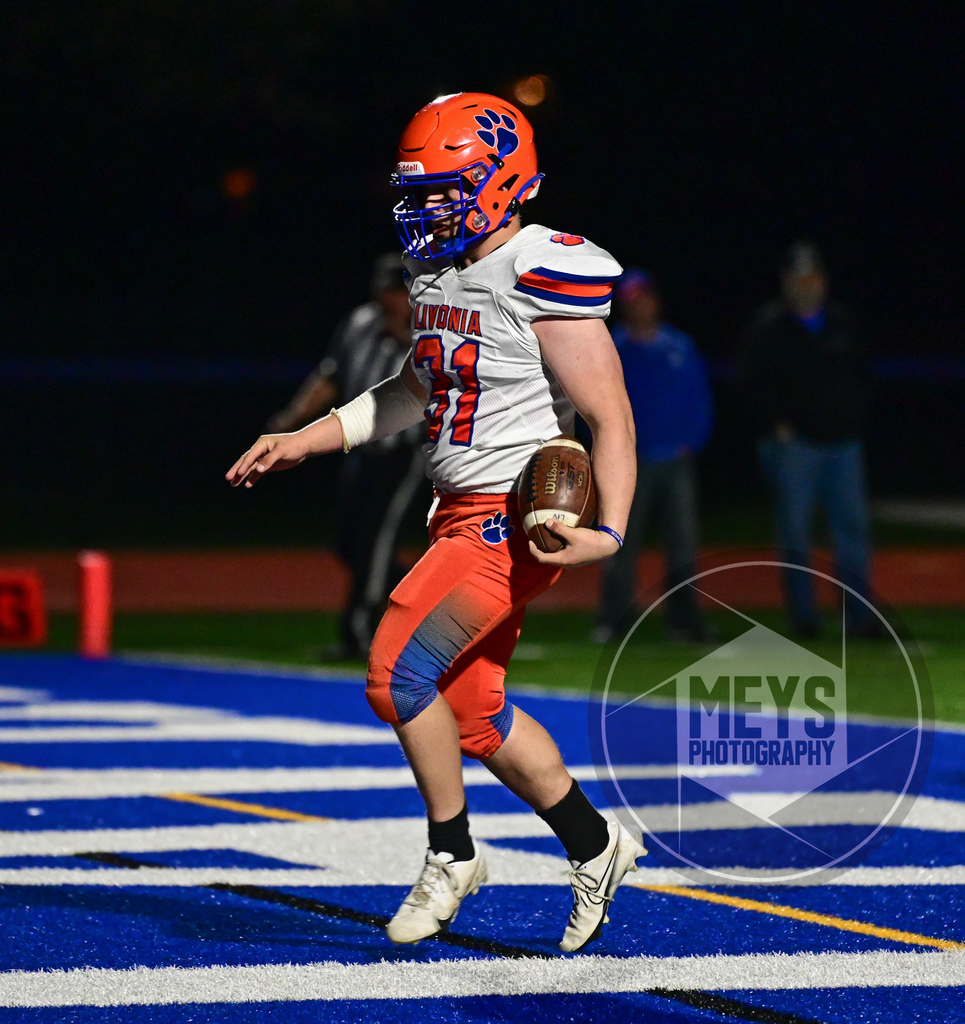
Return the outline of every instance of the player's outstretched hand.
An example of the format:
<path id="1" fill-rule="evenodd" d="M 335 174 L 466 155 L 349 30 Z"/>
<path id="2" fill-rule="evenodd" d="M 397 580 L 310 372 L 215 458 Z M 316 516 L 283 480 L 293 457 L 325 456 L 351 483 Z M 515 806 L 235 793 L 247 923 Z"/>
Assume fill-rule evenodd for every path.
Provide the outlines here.
<path id="1" fill-rule="evenodd" d="M 234 487 L 241 485 L 250 488 L 266 473 L 291 468 L 305 460 L 313 452 L 301 431 L 295 433 L 262 435 L 255 443 L 231 468 L 226 475 L 226 479 Z"/>
<path id="2" fill-rule="evenodd" d="M 565 544 L 563 549 L 554 553 L 546 553 L 539 550 L 531 539 L 529 543 L 530 551 L 539 562 L 571 568 L 600 561 L 615 554 L 619 547 L 617 541 L 606 533 L 588 528 L 571 528 L 554 519 L 548 519 L 542 526 L 557 537 Z"/>
<path id="3" fill-rule="evenodd" d="M 341 449 L 344 441 L 340 421 L 336 415 L 330 414 L 292 433 L 273 433 L 262 435 L 255 443 L 231 468 L 226 475 L 227 482 L 236 487 L 243 484 L 250 489 L 264 473 L 291 468 L 299 464 L 309 456 L 323 454 Z"/>

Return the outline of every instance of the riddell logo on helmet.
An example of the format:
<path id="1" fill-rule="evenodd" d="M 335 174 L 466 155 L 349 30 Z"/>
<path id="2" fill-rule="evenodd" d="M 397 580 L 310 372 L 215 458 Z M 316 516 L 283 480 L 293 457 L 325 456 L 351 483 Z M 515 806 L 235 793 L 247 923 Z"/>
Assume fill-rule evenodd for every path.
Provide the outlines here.
<path id="1" fill-rule="evenodd" d="M 397 165 L 397 173 L 402 174 L 417 174 L 421 175 L 425 173 L 423 163 L 416 161 L 400 162 Z"/>

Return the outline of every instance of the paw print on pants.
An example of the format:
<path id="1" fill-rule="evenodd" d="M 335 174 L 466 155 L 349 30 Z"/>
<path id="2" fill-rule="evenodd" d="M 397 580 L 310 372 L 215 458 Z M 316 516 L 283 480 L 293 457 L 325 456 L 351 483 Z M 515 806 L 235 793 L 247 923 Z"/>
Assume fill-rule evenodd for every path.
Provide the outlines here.
<path id="1" fill-rule="evenodd" d="M 483 521 L 481 528 L 481 535 L 486 542 L 495 545 L 507 539 L 513 534 L 514 530 L 510 517 L 496 510 L 491 516 Z"/>
<path id="2" fill-rule="evenodd" d="M 483 114 L 475 116 L 475 120 L 480 126 L 476 133 L 479 138 L 489 146 L 494 147 L 501 156 L 506 156 L 516 150 L 519 144 L 519 139 L 516 133 L 516 124 L 512 117 L 506 114 L 501 115 L 490 109 L 486 108 Z"/>

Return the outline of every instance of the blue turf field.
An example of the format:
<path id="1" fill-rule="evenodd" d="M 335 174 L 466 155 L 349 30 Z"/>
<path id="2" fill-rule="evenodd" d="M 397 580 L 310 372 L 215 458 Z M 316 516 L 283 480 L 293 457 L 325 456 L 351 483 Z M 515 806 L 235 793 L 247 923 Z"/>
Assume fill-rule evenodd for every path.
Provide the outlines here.
<path id="1" fill-rule="evenodd" d="M 965 949 L 946 948 L 965 941 L 965 734 L 938 732 L 922 796 L 902 826 L 857 869 L 825 885 L 778 884 L 763 877 L 749 884 L 696 886 L 649 857 L 619 894 L 603 937 L 579 957 L 563 957 L 556 949 L 570 906 L 562 850 L 537 817 L 475 765 L 466 774 L 475 834 L 488 844 L 492 883 L 466 903 L 446 940 L 394 948 L 382 929 L 418 873 L 426 839 L 421 803 L 392 734 L 369 712 L 360 682 L 118 661 L 97 664 L 60 657 L 16 655 L 0 662 L 0 1021 L 611 1021 L 965 1021 Z M 688 799 L 709 804 L 707 826 L 686 835 L 705 866 L 787 869 L 788 843 L 770 826 L 730 828 L 712 824 L 714 799 L 697 787 Z M 513 700 L 549 727 L 592 800 L 606 806 L 590 767 L 586 704 L 576 699 L 525 693 Z M 662 770 L 672 759 L 669 711 L 637 706 L 633 726 L 653 738 L 648 765 L 623 785 L 635 805 L 661 809 L 677 798 L 677 783 Z M 862 808 L 872 797 L 858 772 L 827 789 L 822 822 L 800 824 L 798 833 L 820 850 L 859 839 L 869 828 Z M 850 723 L 849 744 L 869 749 L 895 730 Z"/>

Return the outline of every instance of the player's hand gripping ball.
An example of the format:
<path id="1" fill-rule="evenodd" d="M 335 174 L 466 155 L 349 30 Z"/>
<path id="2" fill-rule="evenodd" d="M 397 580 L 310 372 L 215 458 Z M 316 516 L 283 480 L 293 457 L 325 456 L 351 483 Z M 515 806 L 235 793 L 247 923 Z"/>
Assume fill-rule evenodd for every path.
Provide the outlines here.
<path id="1" fill-rule="evenodd" d="M 521 476 L 518 490 L 520 514 L 525 532 L 538 548 L 545 553 L 556 553 L 564 547 L 564 543 L 543 526 L 551 517 L 572 528 L 591 526 L 596 515 L 597 503 L 588 454 L 579 442 L 569 437 L 559 437 L 543 444 L 531 457 Z"/>

